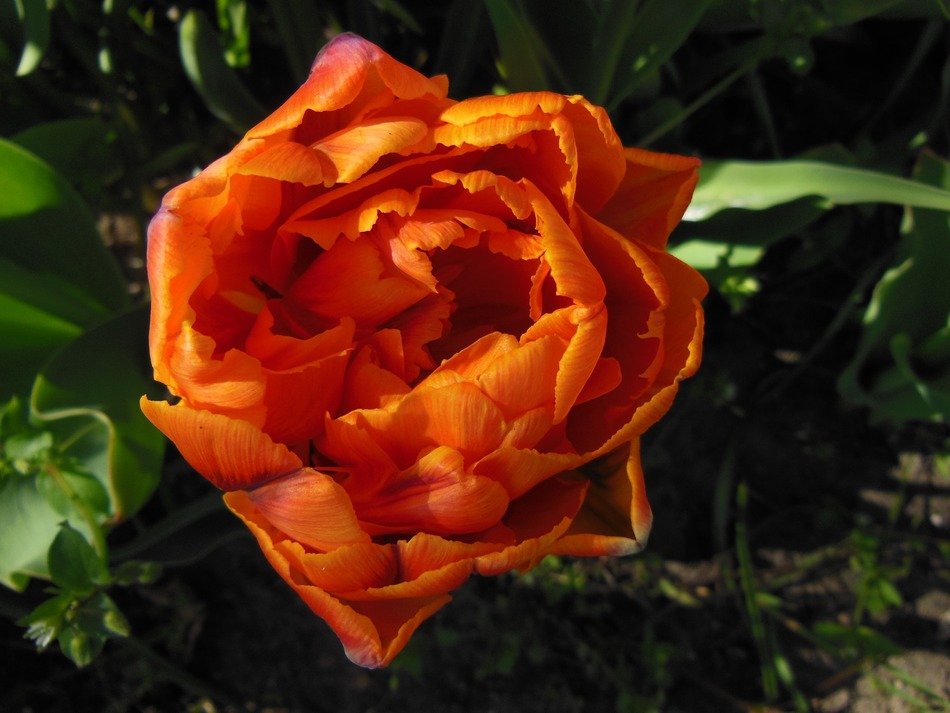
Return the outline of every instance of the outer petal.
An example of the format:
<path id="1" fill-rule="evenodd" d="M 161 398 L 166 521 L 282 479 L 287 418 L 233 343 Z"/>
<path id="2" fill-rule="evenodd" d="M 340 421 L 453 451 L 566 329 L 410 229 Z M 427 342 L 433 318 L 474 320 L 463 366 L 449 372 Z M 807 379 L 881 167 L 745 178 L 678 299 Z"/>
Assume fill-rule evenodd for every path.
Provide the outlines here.
<path id="1" fill-rule="evenodd" d="M 279 476 L 296 471 L 303 465 L 299 457 L 249 423 L 206 411 L 195 409 L 182 402 L 173 406 L 165 402 L 153 402 L 142 396 L 140 406 L 147 418 L 169 438 L 173 441 L 189 464 L 221 490 L 237 490 L 247 488 Z"/>
<path id="2" fill-rule="evenodd" d="M 624 153 L 627 161 L 626 173 L 617 191 L 597 215 L 598 219 L 625 235 L 656 249 L 664 250 L 670 234 L 682 217 L 688 205 L 698 179 L 699 160 L 691 157 L 651 152 L 634 148 L 627 148 Z"/>
<path id="3" fill-rule="evenodd" d="M 312 583 L 306 575 L 311 566 L 305 553 L 298 549 L 279 547 L 274 538 L 280 535 L 263 519 L 245 493 L 229 493 L 225 502 L 245 523 L 258 540 L 264 554 L 278 573 L 298 594 L 316 614 L 326 621 L 343 643 L 347 655 L 354 663 L 371 668 L 387 665 L 405 645 L 411 635 L 420 624 L 451 599 L 448 593 L 462 584 L 472 572 L 472 561 L 468 559 L 450 561 L 434 569 L 424 569 L 415 579 L 378 588 L 369 588 L 344 595 L 335 595 Z M 362 550 L 351 550 L 334 562 L 339 566 L 359 565 L 354 556 L 365 555 Z M 354 581 L 347 572 L 338 572 L 341 577 Z M 334 560 L 324 560 L 324 564 L 333 564 Z"/>
<path id="4" fill-rule="evenodd" d="M 615 456 L 608 456 L 604 465 L 610 471 L 603 476 L 593 476 L 583 506 L 568 530 L 558 541 L 554 547 L 553 553 L 576 556 L 625 555 L 640 551 L 645 546 L 652 523 L 652 512 L 646 497 L 640 460 L 639 439 L 630 444 L 628 457 L 624 457 L 628 449 L 622 449 L 620 454 L 622 462 L 617 465 Z"/>
<path id="5" fill-rule="evenodd" d="M 315 60 L 308 79 L 280 108 L 249 131 L 246 137 L 251 138 L 270 136 L 300 126 L 307 112 L 319 113 L 337 110 L 353 102 L 370 78 L 370 71 L 397 97 L 408 99 L 429 95 L 435 98 L 444 98 L 447 91 L 447 83 L 444 78 L 429 79 L 395 60 L 373 44 L 355 35 L 347 34 L 338 35 L 323 48 Z M 372 87 L 372 95 L 380 95 L 379 87 Z"/>

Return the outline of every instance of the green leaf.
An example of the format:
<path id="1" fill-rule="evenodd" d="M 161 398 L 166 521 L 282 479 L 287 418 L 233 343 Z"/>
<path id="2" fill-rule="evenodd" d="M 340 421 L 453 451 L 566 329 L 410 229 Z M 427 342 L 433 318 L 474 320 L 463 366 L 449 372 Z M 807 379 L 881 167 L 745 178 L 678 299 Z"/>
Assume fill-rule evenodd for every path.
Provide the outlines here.
<path id="1" fill-rule="evenodd" d="M 90 592 L 94 586 L 109 583 L 108 567 L 95 550 L 79 532 L 64 522 L 49 548 L 48 555 L 48 568 L 50 577 L 53 583 L 65 590 L 80 593 Z"/>
<path id="2" fill-rule="evenodd" d="M 35 70 L 46 53 L 50 39 L 50 10 L 47 0 L 14 0 L 22 28 L 24 44 L 19 63 L 16 70 L 16 76 L 26 76 Z"/>
<path id="3" fill-rule="evenodd" d="M 700 221 L 728 208 L 759 210 L 811 196 L 817 196 L 835 204 L 887 203 L 939 210 L 950 210 L 950 190 L 874 171 L 806 160 L 767 162 L 727 161 L 707 161 L 700 170 L 700 179 L 684 221 Z"/>
<path id="4" fill-rule="evenodd" d="M 3 453 L 6 458 L 12 461 L 29 461 L 48 452 L 53 444 L 53 438 L 49 432 L 29 432 L 16 434 L 6 439 L 3 443 Z"/>
<path id="5" fill-rule="evenodd" d="M 66 346 L 42 369 L 36 380 L 31 399 L 31 409 L 34 416 L 42 420 L 64 446 L 63 453 L 82 465 L 82 470 L 95 476 L 109 493 L 113 514 L 118 518 L 130 516 L 146 501 L 158 483 L 165 442 L 164 438 L 141 413 L 138 404 L 139 397 L 147 392 L 157 395 L 156 387 L 149 374 L 147 350 L 148 305 L 142 305 L 87 332 Z"/>
<path id="6" fill-rule="evenodd" d="M 36 370 L 56 348 L 78 335 L 83 329 L 102 320 L 109 311 L 124 307 L 127 303 L 125 283 L 112 257 L 104 246 L 88 209 L 67 182 L 40 159 L 17 145 L 0 139 L 0 370 L 4 375 L 0 388 L 0 398 L 28 390 Z"/>
<path id="7" fill-rule="evenodd" d="M 854 358 L 839 379 L 838 389 L 846 399 L 871 408 L 871 419 L 897 422 L 915 419 L 942 421 L 950 420 L 950 283 L 946 278 L 950 271 L 950 210 L 910 209 L 906 213 L 904 241 L 898 263 L 886 272 L 875 288 L 863 320 L 864 329 Z M 950 163 L 931 154 L 922 154 L 915 173 L 925 184 L 950 189 Z"/>
<path id="8" fill-rule="evenodd" d="M 37 487 L 37 477 L 0 479 L 0 521 L 3 525 L 3 535 L 0 539 L 0 583 L 18 591 L 25 587 L 31 577 L 48 578 L 47 551 L 60 530 L 64 517 L 53 508 Z M 88 535 L 88 527 L 76 513 L 66 519 L 71 526 Z"/>
<path id="9" fill-rule="evenodd" d="M 89 473 L 60 471 L 58 480 L 50 477 L 42 477 L 37 480 L 37 487 L 55 511 L 65 517 L 75 512 L 76 500 L 102 520 L 108 517 L 112 509 L 108 493 L 100 481 Z"/>
<path id="10" fill-rule="evenodd" d="M 241 134 L 265 116 L 266 112 L 256 100 L 225 59 L 218 37 L 203 11 L 191 9 L 179 23 L 179 51 L 186 75 L 205 102 L 210 112 Z"/>
<path id="11" fill-rule="evenodd" d="M 628 32 L 622 21 L 607 24 L 607 32 L 614 30 L 617 41 L 626 38 L 622 46 L 622 69 L 617 72 L 615 87 L 608 95 L 609 83 L 593 99 L 598 103 L 606 103 L 611 110 L 631 94 L 657 70 L 671 58 L 698 24 L 713 0 L 648 0 L 637 11 Z M 635 3 L 620 0 L 619 6 L 633 7 Z M 624 33 L 616 33 L 623 26 Z M 618 56 L 615 61 L 621 61 Z"/>
<path id="12" fill-rule="evenodd" d="M 32 640 L 40 650 L 44 649 L 57 638 L 63 627 L 66 614 L 74 599 L 70 594 L 63 593 L 49 599 L 39 605 L 28 614 L 17 621 L 17 625 L 27 627 L 26 637 Z"/>
<path id="13" fill-rule="evenodd" d="M 119 586 L 128 586 L 134 584 L 148 584 L 156 580 L 161 575 L 161 567 L 158 563 L 152 562 L 144 562 L 135 560 L 131 560 L 122 563 L 113 570 L 113 582 Z"/>
<path id="14" fill-rule="evenodd" d="M 11 141 L 29 151 L 47 163 L 65 178 L 87 199 L 99 200 L 106 184 L 116 179 L 120 173 L 119 156 L 116 143 L 117 135 L 105 123 L 95 118 L 71 118 L 47 122 L 33 126 L 11 137 Z"/>
<path id="15" fill-rule="evenodd" d="M 551 65 L 551 55 L 537 31 L 528 18 L 521 3 L 516 0 L 484 0 L 498 42 L 501 66 L 506 85 L 510 91 L 533 91 L 550 89 L 551 85 L 544 67 Z"/>
<path id="16" fill-rule="evenodd" d="M 80 628 L 72 626 L 63 630 L 58 638 L 62 652 L 80 668 L 85 667 L 95 659 L 104 647 L 105 639 L 99 637 L 91 636 Z"/>

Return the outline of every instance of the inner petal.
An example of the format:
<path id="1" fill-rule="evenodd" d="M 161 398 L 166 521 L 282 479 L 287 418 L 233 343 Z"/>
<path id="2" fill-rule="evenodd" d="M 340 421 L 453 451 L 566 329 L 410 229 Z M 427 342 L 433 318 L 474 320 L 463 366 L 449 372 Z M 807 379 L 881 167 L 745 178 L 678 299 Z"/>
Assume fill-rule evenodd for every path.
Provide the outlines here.
<path id="1" fill-rule="evenodd" d="M 531 277 L 537 269 L 538 260 L 513 260 L 501 253 L 492 252 L 485 239 L 475 247 L 466 249 L 456 246 L 432 254 L 433 272 L 439 282 L 455 294 L 455 310 L 450 318 L 451 328 L 446 335 L 430 344 L 430 350 L 436 361 L 448 358 L 487 334 L 497 332 L 519 336 L 530 326 L 529 295 L 531 288 Z"/>

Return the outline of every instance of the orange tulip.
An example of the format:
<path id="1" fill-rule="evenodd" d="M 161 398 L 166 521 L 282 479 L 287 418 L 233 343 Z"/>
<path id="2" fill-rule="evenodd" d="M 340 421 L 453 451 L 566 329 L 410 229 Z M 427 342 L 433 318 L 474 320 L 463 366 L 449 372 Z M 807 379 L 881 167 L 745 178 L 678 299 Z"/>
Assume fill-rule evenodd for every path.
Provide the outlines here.
<path id="1" fill-rule="evenodd" d="M 639 462 L 638 437 L 668 410 L 681 380 L 695 373 L 701 354 L 703 278 L 664 251 L 666 239 L 685 209 L 697 178 L 698 160 L 623 148 L 605 112 L 582 98 L 544 92 L 451 101 L 444 77 L 425 78 L 359 37 L 342 34 L 321 51 L 306 82 L 281 108 L 250 131 L 231 152 L 167 195 L 149 230 L 148 266 L 153 298 L 150 345 L 156 377 L 178 398 L 175 404 L 142 400 L 142 409 L 199 473 L 225 492 L 225 503 L 248 525 L 274 569 L 338 635 L 350 659 L 368 668 L 389 664 L 421 622 L 445 604 L 467 576 L 529 569 L 547 554 L 591 556 L 638 552 L 652 523 Z"/>

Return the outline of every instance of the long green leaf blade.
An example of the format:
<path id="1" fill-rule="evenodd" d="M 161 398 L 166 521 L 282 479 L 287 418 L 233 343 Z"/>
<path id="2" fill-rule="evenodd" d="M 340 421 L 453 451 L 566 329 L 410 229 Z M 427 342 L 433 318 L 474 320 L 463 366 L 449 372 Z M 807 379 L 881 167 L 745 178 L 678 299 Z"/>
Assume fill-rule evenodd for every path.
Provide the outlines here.
<path id="1" fill-rule="evenodd" d="M 197 10 L 190 10 L 179 24 L 179 47 L 182 63 L 188 78 L 201 96 L 212 113 L 237 131 L 242 133 L 260 120 L 266 113 L 231 67 L 227 64 L 216 33 L 205 15 Z"/>
<path id="2" fill-rule="evenodd" d="M 775 162 L 707 161 L 700 171 L 700 179 L 690 207 L 683 219 L 690 221 L 704 220 L 724 209 L 733 208 L 760 210 L 810 196 L 817 196 L 836 204 L 885 203 L 940 210 L 950 210 L 950 191 L 923 183 L 875 171 L 805 160 Z"/>

